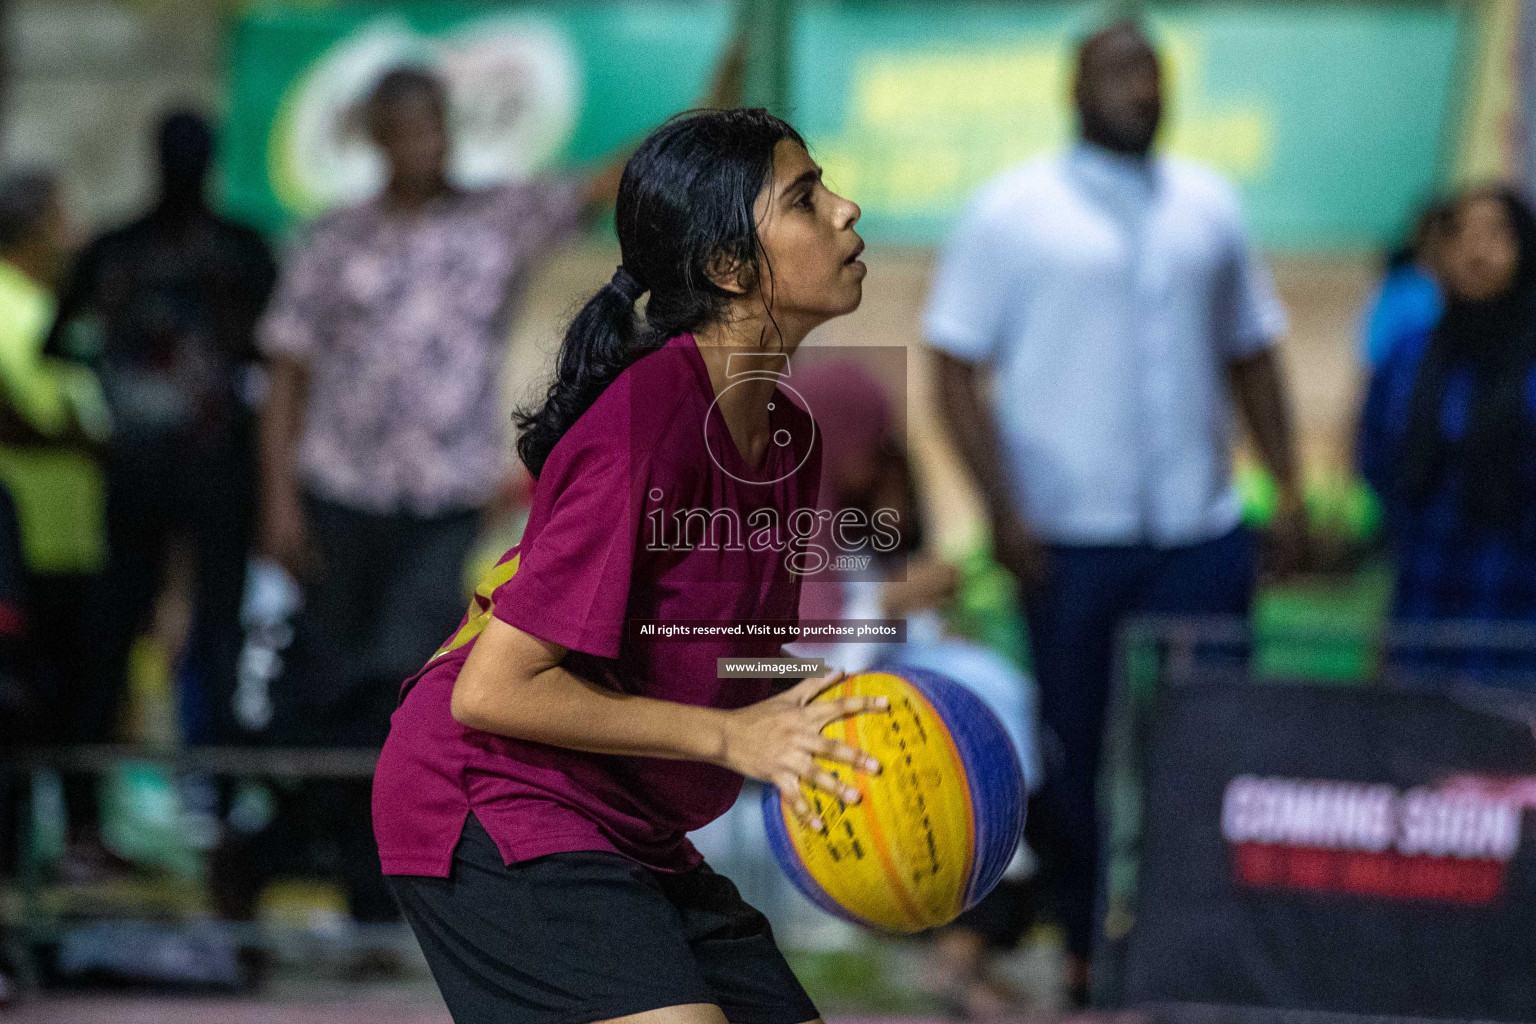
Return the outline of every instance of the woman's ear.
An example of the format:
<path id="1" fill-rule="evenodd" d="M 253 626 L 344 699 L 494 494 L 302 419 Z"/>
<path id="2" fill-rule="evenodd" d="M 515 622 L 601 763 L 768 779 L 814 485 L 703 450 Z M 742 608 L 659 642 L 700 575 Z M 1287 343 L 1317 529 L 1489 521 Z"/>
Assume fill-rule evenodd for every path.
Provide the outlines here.
<path id="1" fill-rule="evenodd" d="M 728 293 L 740 296 L 749 294 L 755 284 L 755 268 L 741 259 L 721 252 L 710 260 L 706 268 L 706 276 L 713 285 Z"/>

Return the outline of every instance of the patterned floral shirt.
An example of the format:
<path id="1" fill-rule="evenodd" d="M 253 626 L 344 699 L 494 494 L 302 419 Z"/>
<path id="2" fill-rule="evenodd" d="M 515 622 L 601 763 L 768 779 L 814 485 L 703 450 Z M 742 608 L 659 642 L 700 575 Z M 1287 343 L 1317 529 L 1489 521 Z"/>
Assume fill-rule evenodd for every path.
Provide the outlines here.
<path id="1" fill-rule="evenodd" d="M 430 515 L 483 506 L 497 489 L 510 453 L 501 417 L 501 373 L 513 307 L 541 254 L 580 222 L 584 194 L 576 182 L 545 180 L 486 189 L 454 191 L 413 216 L 392 212 L 379 199 L 329 215 L 315 224 L 308 242 L 289 262 L 257 334 L 266 355 L 291 357 L 308 365 L 308 393 L 297 465 L 304 485 L 318 497 L 367 512 Z"/>

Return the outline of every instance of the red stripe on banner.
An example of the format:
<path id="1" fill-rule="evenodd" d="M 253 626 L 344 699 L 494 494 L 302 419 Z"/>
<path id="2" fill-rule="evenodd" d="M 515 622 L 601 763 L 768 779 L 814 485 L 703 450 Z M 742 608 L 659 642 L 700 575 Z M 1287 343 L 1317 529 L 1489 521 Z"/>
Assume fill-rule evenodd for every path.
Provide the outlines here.
<path id="1" fill-rule="evenodd" d="M 0 603 L 0 637 L 12 637 L 22 635 L 25 631 L 25 619 L 24 614 L 18 606 L 4 603 Z"/>
<path id="2" fill-rule="evenodd" d="M 1394 851 L 1372 852 L 1251 843 L 1233 845 L 1233 872 L 1237 883 L 1254 888 L 1337 893 L 1400 900 L 1423 900 L 1475 905 L 1492 902 L 1501 892 L 1505 865 L 1498 860 L 1404 855 Z"/>

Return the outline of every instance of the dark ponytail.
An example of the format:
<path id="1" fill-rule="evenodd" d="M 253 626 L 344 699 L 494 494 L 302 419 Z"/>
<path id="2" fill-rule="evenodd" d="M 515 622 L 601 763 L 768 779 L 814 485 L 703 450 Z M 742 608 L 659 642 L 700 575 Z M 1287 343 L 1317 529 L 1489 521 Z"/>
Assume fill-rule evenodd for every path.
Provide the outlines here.
<path id="1" fill-rule="evenodd" d="M 579 311 L 566 331 L 553 378 L 540 408 L 520 410 L 514 418 L 520 433 L 516 449 L 531 474 L 537 478 L 556 443 L 625 368 L 674 337 L 719 321 L 733 296 L 710 281 L 710 268 L 735 267 L 750 279 L 761 273 L 762 257 L 753 210 L 758 196 L 772 178 L 774 148 L 782 140 L 804 141 L 790 125 L 759 108 L 688 113 L 674 118 L 648 137 L 625 165 L 617 199 L 616 226 L 623 261 L 616 273 Z M 636 321 L 635 301 L 649 291 L 643 326 Z"/>

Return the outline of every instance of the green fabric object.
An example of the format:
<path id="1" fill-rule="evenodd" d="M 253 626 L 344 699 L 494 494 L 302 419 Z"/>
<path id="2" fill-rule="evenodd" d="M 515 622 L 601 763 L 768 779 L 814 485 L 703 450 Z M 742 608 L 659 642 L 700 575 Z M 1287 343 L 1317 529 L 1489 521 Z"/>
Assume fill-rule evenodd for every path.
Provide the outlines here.
<path id="1" fill-rule="evenodd" d="M 1306 501 L 1310 520 L 1319 531 L 1359 542 L 1373 540 L 1381 530 L 1382 512 L 1379 501 L 1368 485 L 1359 477 L 1322 483 L 1307 490 Z"/>
<path id="2" fill-rule="evenodd" d="M 130 759 L 117 765 L 102 778 L 101 804 L 103 839 L 112 851 L 135 864 L 162 868 L 181 878 L 196 878 L 202 869 L 201 859 L 189 841 L 184 825 L 181 804 L 173 773 L 160 764 Z"/>
<path id="3" fill-rule="evenodd" d="M 1388 563 L 1369 564 L 1344 579 L 1301 582 L 1264 588 L 1256 596 L 1254 611 L 1254 674 L 1265 679 L 1304 681 L 1315 684 L 1363 684 L 1375 676 L 1380 640 L 1388 621 L 1393 587 L 1393 570 Z"/>
<path id="4" fill-rule="evenodd" d="M 945 625 L 950 632 L 988 647 L 1028 673 L 1031 667 L 1025 624 L 1014 578 L 992 556 L 990 541 L 983 536 L 976 536 L 946 553 L 946 559 L 957 568 L 960 578 L 956 596 L 945 613 Z"/>
<path id="5" fill-rule="evenodd" d="M 99 569 L 105 557 L 105 495 L 101 472 L 92 459 L 72 444 L 0 447 L 0 482 L 9 490 L 17 508 L 25 560 L 30 571 L 42 574 L 85 573 Z M 43 357 L 42 348 L 55 311 L 54 300 L 45 290 L 8 263 L 0 262 L 0 392 L 21 418 L 43 435 L 64 437 L 77 427 L 89 437 L 103 440 L 111 427 L 105 401 L 94 375 L 81 366 Z"/>
<path id="6" fill-rule="evenodd" d="M 1304 502 L 1312 530 L 1319 534 L 1363 543 L 1374 539 L 1381 529 L 1382 513 L 1379 501 L 1364 481 L 1356 477 L 1332 476 L 1309 481 L 1305 487 Z M 1262 529 L 1272 522 L 1278 507 L 1278 487 L 1272 475 L 1263 467 L 1251 464 L 1240 466 L 1235 473 L 1235 481 L 1241 503 L 1243 522 L 1251 528 Z"/>
<path id="7" fill-rule="evenodd" d="M 1251 528 L 1262 529 L 1272 522 L 1278 507 L 1278 488 L 1272 475 L 1260 466 L 1243 465 L 1238 467 L 1234 475 L 1235 485 L 1240 498 L 1243 523 Z"/>

